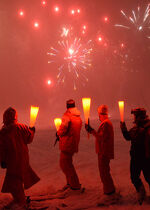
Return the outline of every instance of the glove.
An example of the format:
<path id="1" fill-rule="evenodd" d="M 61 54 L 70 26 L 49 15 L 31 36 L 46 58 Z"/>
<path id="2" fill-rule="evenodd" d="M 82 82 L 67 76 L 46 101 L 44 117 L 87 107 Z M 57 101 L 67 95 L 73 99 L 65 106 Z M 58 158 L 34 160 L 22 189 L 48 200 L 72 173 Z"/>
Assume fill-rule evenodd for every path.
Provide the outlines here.
<path id="1" fill-rule="evenodd" d="M 56 131 L 56 139 L 54 144 L 54 148 L 57 143 L 58 140 L 59 142 L 59 137 L 57 133 Z"/>
<path id="2" fill-rule="evenodd" d="M 2 169 L 6 169 L 7 167 L 5 162 L 3 160 L 1 163 L 1 167 Z"/>
<path id="3" fill-rule="evenodd" d="M 127 129 L 125 122 L 120 122 L 120 127 L 122 131 L 126 131 Z"/>
<path id="4" fill-rule="evenodd" d="M 91 132 L 95 130 L 88 124 L 85 124 L 85 128 L 88 133 L 93 133 Z"/>
<path id="5" fill-rule="evenodd" d="M 59 137 L 57 133 L 56 131 L 56 138 L 60 138 Z"/>
<path id="6" fill-rule="evenodd" d="M 35 133 L 35 127 L 29 127 L 29 129 Z"/>

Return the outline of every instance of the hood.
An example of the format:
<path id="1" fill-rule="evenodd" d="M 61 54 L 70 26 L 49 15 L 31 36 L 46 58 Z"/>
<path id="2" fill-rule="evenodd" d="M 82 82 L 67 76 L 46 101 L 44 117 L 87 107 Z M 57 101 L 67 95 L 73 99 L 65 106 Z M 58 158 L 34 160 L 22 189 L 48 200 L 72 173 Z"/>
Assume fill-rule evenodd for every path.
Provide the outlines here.
<path id="1" fill-rule="evenodd" d="M 80 111 L 75 107 L 73 108 L 71 108 L 67 109 L 67 112 L 71 113 L 71 114 L 76 116 L 80 116 Z"/>

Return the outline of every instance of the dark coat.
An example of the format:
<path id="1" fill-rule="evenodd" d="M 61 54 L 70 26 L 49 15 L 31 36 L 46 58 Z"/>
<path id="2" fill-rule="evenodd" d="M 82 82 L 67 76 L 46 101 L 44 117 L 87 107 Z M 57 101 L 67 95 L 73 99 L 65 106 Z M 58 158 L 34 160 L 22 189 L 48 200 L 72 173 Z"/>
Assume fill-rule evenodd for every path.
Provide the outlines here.
<path id="1" fill-rule="evenodd" d="M 150 158 L 150 121 L 149 119 L 145 119 L 139 124 L 134 124 L 134 126 L 128 131 L 126 126 L 125 123 L 122 125 L 121 129 L 124 137 L 127 141 L 131 141 L 131 145 L 130 152 L 131 156 L 134 157 L 141 158 L 141 157 L 145 158 Z"/>
<path id="2" fill-rule="evenodd" d="M 0 153 L 0 160 L 1 162 L 5 162 L 7 168 L 6 170 L 6 174 L 3 185 L 2 190 L 2 192 L 12 192 L 14 188 L 14 185 L 17 184 L 17 179 L 21 180 L 24 185 L 24 188 L 27 189 L 36 183 L 40 180 L 38 176 L 35 173 L 30 166 L 29 161 L 29 155 L 28 148 L 27 144 L 31 143 L 33 141 L 34 133 L 33 131 L 29 129 L 26 125 L 17 123 L 13 123 L 6 127 L 3 127 L 0 132 L 0 140 L 1 144 Z"/>
<path id="3" fill-rule="evenodd" d="M 97 132 L 98 135 L 96 135 L 96 153 L 100 154 L 99 155 L 107 157 L 109 159 L 113 159 L 114 157 L 114 133 L 113 126 L 110 120 L 108 119 L 105 120 L 101 123 Z"/>

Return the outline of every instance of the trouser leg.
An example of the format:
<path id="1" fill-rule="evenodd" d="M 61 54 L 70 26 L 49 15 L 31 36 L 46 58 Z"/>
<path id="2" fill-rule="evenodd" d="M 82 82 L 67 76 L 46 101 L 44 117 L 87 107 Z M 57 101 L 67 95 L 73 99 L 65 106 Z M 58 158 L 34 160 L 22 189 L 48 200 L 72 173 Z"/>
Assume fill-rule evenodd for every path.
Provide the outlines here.
<path id="1" fill-rule="evenodd" d="M 142 184 L 142 182 L 140 178 L 141 170 L 142 170 L 141 165 L 141 161 L 135 158 L 136 157 L 132 158 L 131 156 L 130 167 L 130 175 L 132 183 L 135 187 L 137 192 L 138 190 L 139 192 L 140 187 Z"/>
<path id="2" fill-rule="evenodd" d="M 26 200 L 24 190 L 22 181 L 19 180 L 18 182 L 17 180 L 17 184 L 14 188 L 14 189 L 11 193 L 15 203 L 22 204 L 20 205 L 25 205 L 26 204 Z"/>
<path id="3" fill-rule="evenodd" d="M 146 181 L 149 185 L 150 187 L 150 160 L 148 157 L 146 160 L 145 158 L 142 164 L 142 168 L 144 177 Z"/>
<path id="4" fill-rule="evenodd" d="M 103 184 L 103 190 L 105 194 L 109 194 L 113 192 L 115 192 L 115 188 L 112 177 L 110 173 L 110 168 L 109 163 L 110 165 L 110 160 L 106 157 L 98 155 L 98 163 L 100 175 L 101 180 Z"/>
<path id="5" fill-rule="evenodd" d="M 72 161 L 72 155 L 68 153 L 62 152 L 60 154 L 60 166 L 62 170 L 66 177 L 67 183 L 68 184 L 69 184 L 71 188 L 76 189 L 80 188 L 81 186 L 79 182 L 79 178 L 78 177 Z"/>

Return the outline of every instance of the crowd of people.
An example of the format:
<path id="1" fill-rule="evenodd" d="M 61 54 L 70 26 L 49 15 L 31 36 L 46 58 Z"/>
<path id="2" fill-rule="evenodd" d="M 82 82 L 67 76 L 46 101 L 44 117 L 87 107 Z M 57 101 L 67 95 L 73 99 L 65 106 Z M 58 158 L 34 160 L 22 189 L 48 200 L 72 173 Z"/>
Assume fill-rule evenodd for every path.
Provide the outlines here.
<path id="1" fill-rule="evenodd" d="M 3 125 L 0 131 L 0 158 L 1 168 L 7 169 L 2 189 L 2 193 L 11 193 L 13 201 L 6 206 L 10 210 L 12 205 L 17 205 L 24 209 L 28 209 L 24 190 L 29 188 L 38 182 L 40 179 L 30 166 L 29 159 L 28 146 L 33 140 L 35 131 L 35 127 L 29 127 L 23 124 L 18 123 L 17 116 L 17 112 L 14 108 L 10 107 L 3 113 Z M 144 108 L 136 108 L 131 111 L 134 117 L 133 126 L 129 131 L 127 128 L 125 122 L 120 122 L 121 131 L 125 139 L 131 142 L 130 157 L 131 155 L 130 168 L 131 180 L 137 193 L 137 199 L 140 205 L 142 204 L 146 196 L 146 191 L 140 177 L 141 172 L 143 172 L 145 180 L 150 185 L 150 121 Z M 80 112 L 75 105 L 75 101 L 71 99 L 66 102 L 67 109 L 62 118 L 62 122 L 59 129 L 56 134 L 57 139 L 59 140 L 60 158 L 60 167 L 66 178 L 66 185 L 61 190 L 61 192 L 68 191 L 75 191 L 80 193 L 82 189 L 82 186 L 74 166 L 73 161 L 74 154 L 78 152 L 80 137 L 80 133 L 82 125 L 82 121 L 80 116 Z M 98 204 L 98 206 L 108 204 L 110 205 L 117 201 L 120 197 L 115 186 L 110 170 L 110 163 L 111 159 L 114 159 L 114 134 L 113 125 L 108 116 L 108 109 L 107 105 L 102 105 L 98 107 L 98 113 L 100 124 L 97 131 L 91 127 L 90 123 L 85 124 L 86 131 L 95 137 L 95 150 L 98 157 L 98 166 L 101 180 L 103 187 L 103 195 Z"/>

